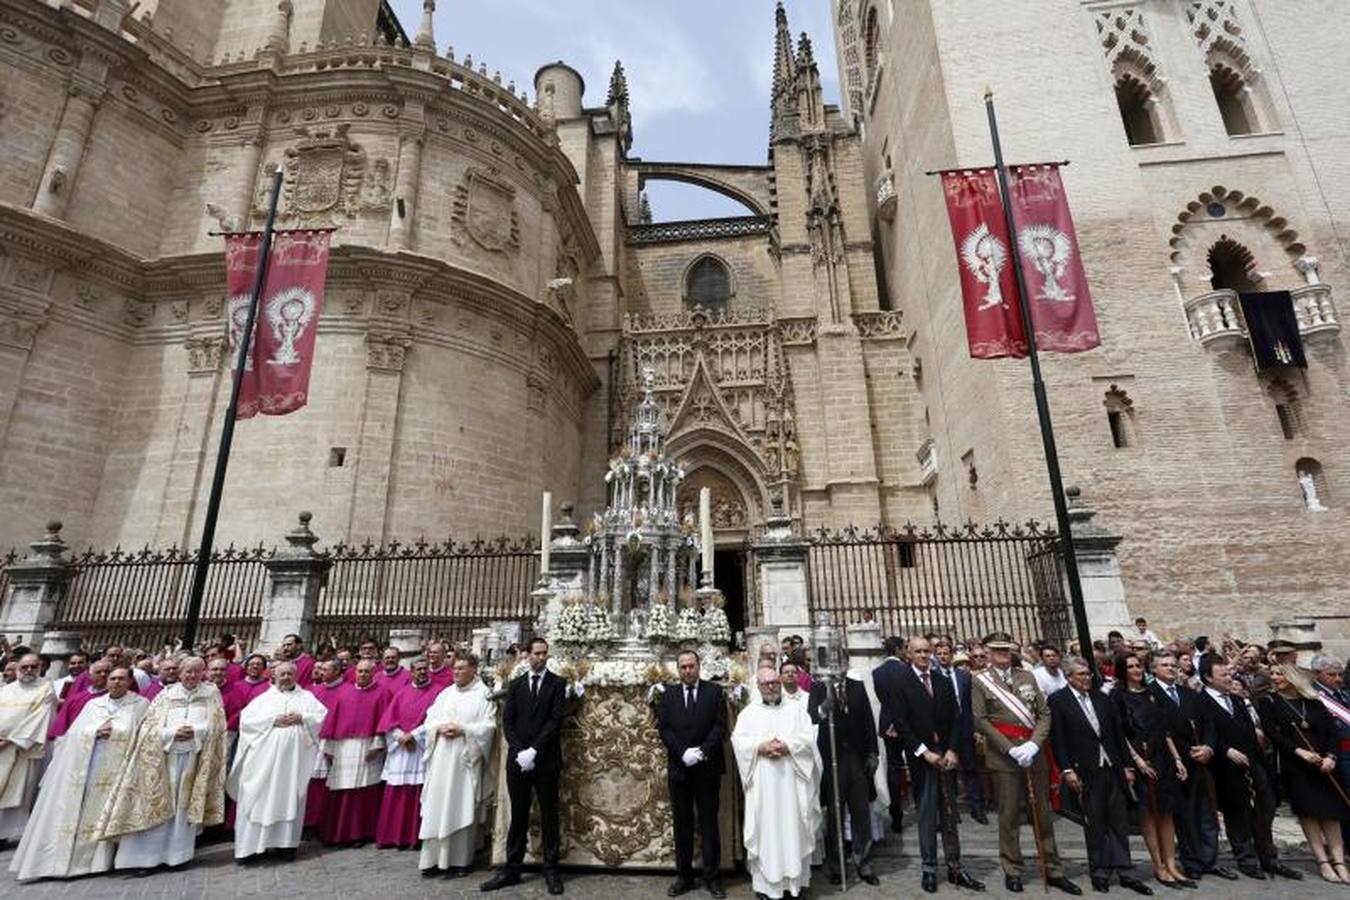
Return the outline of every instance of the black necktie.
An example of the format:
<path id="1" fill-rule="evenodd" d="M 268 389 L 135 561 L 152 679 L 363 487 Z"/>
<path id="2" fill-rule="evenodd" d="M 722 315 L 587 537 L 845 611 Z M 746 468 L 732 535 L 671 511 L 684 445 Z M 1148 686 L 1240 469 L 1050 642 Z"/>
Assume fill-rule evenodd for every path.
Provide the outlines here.
<path id="1" fill-rule="evenodd" d="M 532 683 L 531 688 L 532 692 L 532 696 L 537 697 L 540 678 L 540 674 L 534 674 L 531 679 Z"/>
<path id="2" fill-rule="evenodd" d="M 686 694 L 685 698 L 686 704 L 686 710 L 692 709 L 694 705 L 694 688 L 691 686 L 686 686 Z"/>

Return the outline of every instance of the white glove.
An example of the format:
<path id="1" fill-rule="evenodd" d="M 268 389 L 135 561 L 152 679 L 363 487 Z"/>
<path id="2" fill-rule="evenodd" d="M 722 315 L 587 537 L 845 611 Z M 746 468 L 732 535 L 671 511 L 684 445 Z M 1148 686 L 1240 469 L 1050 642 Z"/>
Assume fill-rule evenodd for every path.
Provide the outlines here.
<path id="1" fill-rule="evenodd" d="M 1021 767 L 1026 768 L 1030 767 L 1039 751 L 1039 746 L 1033 741 L 1027 741 L 1014 748 L 1014 751 L 1020 751 L 1016 757 Z"/>
<path id="2" fill-rule="evenodd" d="M 1014 746 L 1009 749 L 1008 754 L 1019 766 L 1026 767 L 1028 763 L 1025 761 L 1027 758 L 1024 744 L 1020 744 Z"/>
<path id="3" fill-rule="evenodd" d="M 533 770 L 537 751 L 533 747 L 522 750 L 517 754 L 516 761 L 521 770 L 527 772 Z"/>
<path id="4" fill-rule="evenodd" d="M 692 747 L 685 750 L 682 756 L 683 763 L 688 767 L 702 762 L 704 758 L 702 751 L 696 747 Z"/>

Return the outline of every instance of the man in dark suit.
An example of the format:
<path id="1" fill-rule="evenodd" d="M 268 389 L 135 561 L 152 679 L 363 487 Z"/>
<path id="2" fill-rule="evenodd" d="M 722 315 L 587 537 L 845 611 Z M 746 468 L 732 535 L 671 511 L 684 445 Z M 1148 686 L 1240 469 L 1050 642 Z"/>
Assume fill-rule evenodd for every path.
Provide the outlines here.
<path id="1" fill-rule="evenodd" d="M 961 866 L 954 775 L 960 764 L 954 745 L 958 727 L 959 712 L 954 688 L 950 680 L 931 666 L 931 644 L 924 637 L 915 637 L 908 642 L 910 666 L 900 674 L 898 681 L 899 706 L 898 721 L 900 740 L 913 765 L 911 774 L 918 817 L 918 837 L 922 860 L 922 889 L 933 894 L 937 888 L 937 834 L 941 827 L 949 883 L 982 892 L 984 885 L 971 877 Z"/>
<path id="2" fill-rule="evenodd" d="M 831 884 L 840 884 L 845 863 L 839 856 L 840 837 L 837 828 L 830 738 L 829 717 L 833 712 L 838 760 L 837 772 L 839 797 L 851 820 L 852 852 L 860 879 L 872 885 L 880 884 L 871 864 L 872 848 L 870 806 L 871 781 L 879 762 L 877 731 L 865 685 L 859 680 L 844 678 L 827 683 L 823 678 L 812 685 L 807 711 L 818 727 L 817 745 L 822 759 L 822 794 L 825 806 L 824 815 L 827 827 L 826 864 Z M 842 681 L 843 690 L 836 689 L 838 681 Z"/>
<path id="3" fill-rule="evenodd" d="M 1135 876 L 1129 853 L 1130 824 L 1126 796 L 1135 776 L 1115 705 L 1093 687 L 1091 671 L 1083 659 L 1073 658 L 1064 667 L 1069 686 L 1052 694 L 1048 701 L 1052 716 L 1051 739 L 1055 759 L 1062 769 L 1062 783 L 1081 799 L 1092 886 L 1099 892 L 1107 892 L 1111 875 L 1116 874 L 1122 886 L 1148 896 L 1154 892 Z"/>
<path id="4" fill-rule="evenodd" d="M 1167 736 L 1171 739 L 1186 768 L 1187 778 L 1181 783 L 1182 805 L 1174 814 L 1180 863 L 1186 877 L 1194 880 L 1210 874 L 1229 880 L 1239 877 L 1233 872 L 1218 865 L 1218 826 L 1215 789 L 1210 770 L 1216 741 L 1214 723 L 1204 713 L 1200 694 L 1181 683 L 1179 663 L 1173 654 L 1164 650 L 1153 657 L 1152 664 L 1155 681 L 1150 687 L 1162 712 Z"/>
<path id="5" fill-rule="evenodd" d="M 1223 814 L 1226 831 L 1238 869 L 1245 875 L 1261 881 L 1268 874 L 1301 881 L 1301 874 L 1279 862 L 1272 834 L 1272 826 L 1277 803 L 1256 732 L 1257 724 L 1243 697 L 1233 694 L 1234 679 L 1229 666 L 1211 654 L 1206 654 L 1200 662 L 1200 676 L 1204 686 L 1201 703 L 1204 714 L 1213 724 L 1215 740 L 1212 768 L 1219 807 Z"/>
<path id="6" fill-rule="evenodd" d="M 503 727 L 506 743 L 506 776 L 510 807 L 510 821 L 506 845 L 505 866 L 480 886 L 483 892 L 520 884 L 533 796 L 538 798 L 542 836 L 544 876 L 549 894 L 562 894 L 564 889 L 558 870 L 560 848 L 559 789 L 562 764 L 560 736 L 564 710 L 566 687 L 563 679 L 546 669 L 550 646 L 546 640 L 536 637 L 529 643 L 529 670 L 511 683 L 507 690 L 503 714 Z"/>
<path id="7" fill-rule="evenodd" d="M 887 637 L 884 647 L 888 657 L 872 670 L 873 684 L 879 703 L 879 716 L 878 729 L 886 751 L 887 784 L 890 802 L 889 808 L 892 831 L 900 835 L 903 825 L 903 786 L 905 779 L 906 762 L 896 723 L 898 716 L 898 687 L 900 674 L 907 668 L 904 658 L 905 640 L 898 636 Z"/>
<path id="8" fill-rule="evenodd" d="M 954 736 L 954 748 L 958 756 L 961 779 L 964 784 L 972 819 L 982 825 L 988 824 L 982 783 L 976 760 L 975 731 L 971 702 L 971 674 L 967 669 L 953 667 L 953 646 L 947 638 L 940 638 L 933 646 L 933 661 L 936 669 L 953 683 L 958 710 L 957 732 Z"/>
<path id="9" fill-rule="evenodd" d="M 664 691 L 658 709 L 657 726 L 668 753 L 667 777 L 672 809 L 677 877 L 666 893 L 672 898 L 694 889 L 693 858 L 696 813 L 702 852 L 702 881 L 713 898 L 724 898 L 726 894 L 719 880 L 720 860 L 719 803 L 722 777 L 725 770 L 723 743 L 726 732 L 726 705 L 721 686 L 700 678 L 700 658 L 693 650 L 685 650 L 676 658 L 680 682 Z"/>

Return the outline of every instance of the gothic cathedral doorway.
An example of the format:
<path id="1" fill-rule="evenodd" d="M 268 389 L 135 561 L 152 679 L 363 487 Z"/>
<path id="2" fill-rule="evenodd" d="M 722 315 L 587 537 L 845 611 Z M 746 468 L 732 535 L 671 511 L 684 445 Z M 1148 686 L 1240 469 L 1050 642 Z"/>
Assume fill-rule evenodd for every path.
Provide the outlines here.
<path id="1" fill-rule="evenodd" d="M 714 572 L 715 586 L 722 591 L 725 598 L 725 607 L 731 632 L 733 637 L 747 628 L 748 617 L 745 590 L 745 555 L 740 547 L 718 547 L 714 553 Z"/>

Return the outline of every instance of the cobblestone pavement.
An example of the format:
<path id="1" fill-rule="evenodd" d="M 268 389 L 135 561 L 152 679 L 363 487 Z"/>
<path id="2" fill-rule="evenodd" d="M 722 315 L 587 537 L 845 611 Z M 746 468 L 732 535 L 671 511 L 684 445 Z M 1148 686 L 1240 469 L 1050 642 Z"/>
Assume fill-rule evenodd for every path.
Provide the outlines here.
<path id="1" fill-rule="evenodd" d="M 118 874 L 95 876 L 67 882 L 41 882 L 19 888 L 7 873 L 12 850 L 0 853 L 0 895 L 28 900 L 90 898 L 319 898 L 492 898 L 499 900 L 548 897 L 540 876 L 529 872 L 523 885 L 486 896 L 476 888 L 488 875 L 481 870 L 462 880 L 426 880 L 418 876 L 415 853 L 368 848 L 331 850 L 306 841 L 296 862 L 236 867 L 229 843 L 203 847 L 193 864 L 178 873 L 162 872 L 140 880 Z M 1207 880 L 1197 892 L 1170 891 L 1154 884 L 1156 895 L 1233 900 L 1282 898 L 1350 900 L 1350 887 L 1321 882 L 1307 853 L 1289 847 L 1283 857 L 1306 875 L 1304 882 L 1272 882 Z M 668 874 L 636 874 L 564 869 L 565 896 L 585 900 L 663 900 L 671 878 Z M 905 853 L 897 856 L 892 842 L 877 859 L 881 886 L 855 885 L 847 893 L 849 900 L 873 900 L 928 897 L 919 890 L 919 862 L 909 851 L 914 845 L 913 831 L 905 830 Z M 995 827 L 962 824 L 963 851 L 969 871 L 990 886 L 984 897 L 1009 899 L 998 870 Z M 1071 877 L 1081 884 L 1087 898 L 1095 897 L 1088 883 L 1081 833 L 1068 822 L 1060 822 L 1055 831 Z M 725 879 L 729 896 L 738 900 L 754 898 L 747 876 L 735 875 Z M 816 869 L 817 882 L 805 895 L 812 900 L 821 900 L 839 894 Z M 941 884 L 937 897 L 977 896 Z M 1044 895 L 1030 872 L 1024 898 Z M 1291 820 L 1280 820 L 1282 835 L 1291 839 L 1297 828 Z M 1133 893 L 1113 885 L 1108 897 L 1137 897 Z M 1148 859 L 1137 837 L 1133 854 L 1136 861 Z M 701 891 L 685 895 L 692 900 L 708 897 Z M 1024 840 L 1024 851 L 1031 849 L 1029 837 Z"/>

